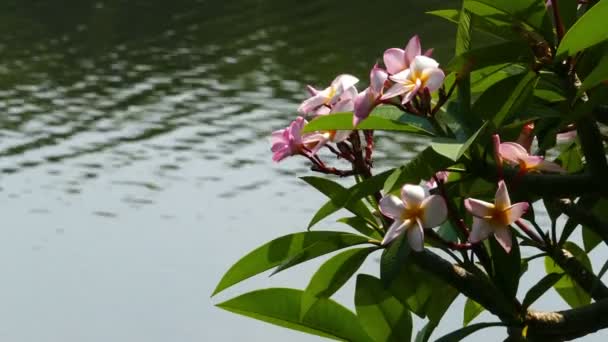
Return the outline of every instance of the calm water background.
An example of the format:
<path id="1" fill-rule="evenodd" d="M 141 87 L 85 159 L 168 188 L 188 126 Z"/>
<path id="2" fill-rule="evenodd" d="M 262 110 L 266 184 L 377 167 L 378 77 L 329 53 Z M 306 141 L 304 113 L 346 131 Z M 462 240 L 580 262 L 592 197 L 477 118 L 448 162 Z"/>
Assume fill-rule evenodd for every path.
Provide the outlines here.
<path id="1" fill-rule="evenodd" d="M 454 27 L 422 13 L 445 5 L 456 7 L 458 1 L 324 1 L 267 0 L 199 1 L 190 0 L 38 1 L 3 0 L 0 6 L 0 210 L 3 219 L 0 238 L 0 341 L 24 341 L 313 341 L 319 339 L 222 312 L 212 304 L 250 289 L 268 286 L 304 286 L 319 261 L 270 278 L 260 276 L 211 300 L 210 293 L 225 270 L 247 251 L 277 236 L 300 231 L 323 199 L 294 176 L 308 174 L 305 163 L 293 159 L 276 166 L 270 160 L 268 133 L 287 124 L 294 117 L 296 105 L 305 97 L 304 84 L 324 86 L 338 73 L 351 72 L 366 82 L 369 68 L 387 47 L 402 47 L 412 34 L 420 33 L 424 47 L 435 47 L 435 56 L 445 64 L 451 52 Z M 423 147 L 422 142 L 406 137 L 386 136 L 378 142 L 378 167 L 396 166 Z M 458 300 L 436 336 L 460 326 L 463 300 Z M 470 340 L 501 339 L 501 330 L 487 330 Z M 562 300 L 553 294 L 543 304 L 545 309 L 564 308 Z M 352 282 L 336 298 L 352 307 Z M 378 265 L 372 259 L 362 270 L 375 275 Z M 528 283 L 540 278 L 539 266 L 529 276 Z M 329 221 L 320 227 L 337 227 Z"/>

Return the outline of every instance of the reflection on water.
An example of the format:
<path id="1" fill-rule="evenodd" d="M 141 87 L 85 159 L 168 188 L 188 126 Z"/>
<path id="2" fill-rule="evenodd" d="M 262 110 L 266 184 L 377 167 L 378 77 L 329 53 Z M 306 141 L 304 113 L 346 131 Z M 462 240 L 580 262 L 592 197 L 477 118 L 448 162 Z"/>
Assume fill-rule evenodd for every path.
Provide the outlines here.
<path id="1" fill-rule="evenodd" d="M 0 5 L 0 205 L 4 220 L 0 248 L 0 271 L 5 279 L 0 296 L 0 339 L 10 341 L 228 341 L 242 339 L 311 341 L 317 338 L 285 331 L 213 309 L 207 296 L 225 269 L 249 249 L 276 236 L 300 230 L 322 200 L 294 177 L 308 173 L 304 164 L 290 160 L 278 167 L 270 162 L 268 133 L 287 124 L 304 95 L 305 83 L 323 86 L 339 73 L 352 72 L 366 82 L 368 70 L 386 47 L 403 46 L 412 34 L 420 33 L 424 47 L 435 47 L 435 55 L 444 62 L 450 51 L 453 27 L 421 13 L 458 1 L 352 1 L 240 0 L 225 1 L 193 0 L 70 0 L 38 1 L 5 0 Z M 387 136 L 378 143 L 380 168 L 398 163 L 384 157 L 393 150 L 392 158 L 404 158 L 423 146 L 415 146 L 416 140 Z M 314 265 L 307 271 L 277 276 L 277 283 L 261 278 L 248 283 L 259 286 L 301 286 Z M 400 152 L 404 146 L 410 146 L 410 153 Z"/>

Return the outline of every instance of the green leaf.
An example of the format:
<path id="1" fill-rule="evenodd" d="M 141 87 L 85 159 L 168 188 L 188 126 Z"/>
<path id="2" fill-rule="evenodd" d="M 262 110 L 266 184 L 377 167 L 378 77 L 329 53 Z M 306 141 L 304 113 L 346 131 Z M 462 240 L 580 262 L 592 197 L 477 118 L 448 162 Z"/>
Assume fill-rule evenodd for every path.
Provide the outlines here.
<path id="1" fill-rule="evenodd" d="M 534 61 L 534 56 L 528 45 L 522 42 L 510 41 L 468 51 L 456 56 L 450 61 L 446 67 L 447 70 L 460 73 L 467 73 L 479 69 L 495 65 L 501 65 L 505 63 L 521 63 L 526 64 Z"/>
<path id="2" fill-rule="evenodd" d="M 399 342 L 404 341 L 410 341 L 412 330 L 412 320 L 411 315 L 405 306 L 383 287 L 382 282 L 377 278 L 364 274 L 360 274 L 357 278 L 355 297 L 355 303 L 356 311 L 362 325 L 366 331 L 373 340 L 378 342 L 389 341 Z"/>
<path id="3" fill-rule="evenodd" d="M 453 164 L 453 161 L 446 157 L 439 154 L 431 147 L 428 147 L 421 152 L 406 164 L 392 171 L 390 175 L 386 180 L 384 187 L 385 194 L 399 189 L 403 184 L 408 183 L 416 184 L 423 180 L 428 180 L 438 171 L 442 170 Z"/>
<path id="4" fill-rule="evenodd" d="M 489 18 L 495 21 L 501 21 L 510 24 L 511 26 L 518 25 L 528 26 L 536 32 L 544 37 L 546 41 L 551 42 L 554 40 L 553 27 L 551 20 L 547 13 L 544 2 L 535 0 L 465 0 L 464 3 L 466 8 L 476 15 Z"/>
<path id="5" fill-rule="evenodd" d="M 606 18 L 608 18 L 608 2 L 604 1 L 600 1 L 578 19 L 571 28 L 567 31 L 560 44 L 557 50 L 557 55 L 563 57 L 564 55 L 571 56 L 578 52 L 608 39 L 608 30 L 606 30 Z"/>
<path id="6" fill-rule="evenodd" d="M 347 192 L 333 198 L 322 206 L 317 212 L 309 224 L 309 228 L 326 217 L 345 207 L 350 206 L 365 197 L 372 195 L 381 190 L 386 180 L 393 172 L 393 170 L 389 170 L 373 176 L 347 189 Z M 376 224 L 374 219 L 373 221 L 369 220 L 367 221 L 371 224 Z"/>
<path id="7" fill-rule="evenodd" d="M 285 288 L 270 288 L 247 293 L 219 304 L 217 306 L 225 310 L 283 327 L 336 340 L 372 342 L 372 341 L 363 329 L 357 317 L 350 311 L 334 301 L 327 299 L 321 299 L 315 303 L 304 317 L 300 318 L 300 308 L 303 291 Z"/>
<path id="8" fill-rule="evenodd" d="M 591 299 L 588 293 L 584 290 L 571 278 L 566 274 L 553 286 L 558 293 L 570 306 L 574 308 L 586 305 L 590 303 Z M 587 255 L 582 249 L 575 244 L 569 241 L 564 244 L 564 249 L 568 250 L 574 257 L 586 267 L 589 272 L 592 272 L 591 264 Z M 565 272 L 550 258 L 546 256 L 545 261 L 545 267 L 547 274 L 554 273 L 561 274 Z"/>
<path id="9" fill-rule="evenodd" d="M 518 242 L 514 234 L 511 234 L 512 242 L 512 247 L 510 253 L 506 252 L 494 237 L 489 239 L 490 248 L 493 266 L 493 273 L 492 278 L 496 286 L 501 289 L 507 298 L 512 298 L 516 296 L 521 272 L 520 252 Z"/>
<path id="10" fill-rule="evenodd" d="M 539 282 L 529 289 L 522 303 L 522 311 L 525 311 L 533 303 L 539 298 L 548 290 L 552 287 L 563 277 L 563 273 L 549 273 L 539 281 Z"/>
<path id="11" fill-rule="evenodd" d="M 320 177 L 308 176 L 306 177 L 299 177 L 304 181 L 330 198 L 331 201 L 340 203 L 350 196 L 349 191 L 341 185 L 331 180 Z M 376 219 L 363 201 L 359 200 L 350 202 L 345 205 L 345 208 L 357 216 L 365 219 L 369 223 L 376 224 Z M 329 210 L 323 206 L 315 215 L 309 224 L 308 228 L 310 228 L 324 217 L 328 216 L 323 210 Z M 329 213 L 330 215 L 333 211 Z"/>
<path id="12" fill-rule="evenodd" d="M 435 342 L 457 342 L 461 341 L 466 337 L 482 329 L 490 327 L 504 326 L 505 324 L 501 322 L 496 322 L 494 323 L 479 323 L 470 325 L 457 330 L 450 333 L 436 340 Z"/>
<path id="13" fill-rule="evenodd" d="M 278 265 L 311 246 L 319 242 L 329 240 L 342 240 L 347 239 L 352 243 L 362 243 L 368 239 L 366 238 L 351 234 L 333 231 L 316 231 L 314 232 L 303 232 L 287 235 L 273 240 L 254 250 L 235 263 L 224 275 L 217 286 L 212 295 L 216 294 L 231 286 L 258 274 L 268 270 Z"/>
<path id="14" fill-rule="evenodd" d="M 404 263 L 411 251 L 411 249 L 407 240 L 407 235 L 405 231 L 401 235 L 394 239 L 388 247 L 383 251 L 380 262 L 380 270 L 381 278 L 385 285 L 385 287 L 388 287 L 398 275 L 401 270 Z"/>
<path id="15" fill-rule="evenodd" d="M 608 80 L 608 53 L 605 53 L 597 65 L 587 76 L 584 80 L 581 87 L 578 92 L 580 96 L 583 92 L 596 86 L 602 82 Z"/>
<path id="16" fill-rule="evenodd" d="M 583 244 L 585 252 L 589 253 L 590 252 L 600 243 L 603 241 L 601 237 L 599 235 L 589 228 L 585 226 L 583 226 L 582 234 L 583 240 Z"/>
<path id="17" fill-rule="evenodd" d="M 485 310 L 485 308 L 481 305 L 473 300 L 469 298 L 467 298 L 464 308 L 463 325 L 463 326 L 467 326 L 470 322 Z"/>
<path id="18" fill-rule="evenodd" d="M 575 142 L 572 142 L 562 151 L 556 160 L 560 163 L 563 168 L 570 173 L 578 173 L 584 169 L 583 158 L 583 154 L 580 145 Z"/>
<path id="19" fill-rule="evenodd" d="M 324 240 L 315 243 L 302 249 L 288 259 L 284 261 L 270 274 L 273 275 L 301 263 L 315 258 L 319 256 L 345 248 L 370 242 L 368 238 L 363 236 L 347 233 L 343 233 L 340 235 L 331 236 Z"/>
<path id="20" fill-rule="evenodd" d="M 357 271 L 370 253 L 378 249 L 375 247 L 366 247 L 368 248 L 351 249 L 343 252 L 331 258 L 322 265 L 320 267 L 312 277 L 305 291 L 307 295 L 302 300 L 302 314 L 303 316 L 318 298 L 329 298 L 345 284 Z"/>
<path id="21" fill-rule="evenodd" d="M 372 113 L 369 117 L 362 121 L 357 127 L 357 129 L 395 131 L 411 133 L 427 136 L 435 136 L 434 131 L 420 122 L 420 118 L 409 114 L 402 113 L 398 119 L 388 119 Z M 308 132 L 323 130 L 353 130 L 353 113 L 335 113 L 333 114 L 320 116 L 309 122 L 305 127 L 303 131 Z"/>
<path id="22" fill-rule="evenodd" d="M 369 226 L 367 221 L 358 216 L 352 217 L 345 217 L 337 220 L 337 222 L 345 223 L 364 235 L 374 239 L 381 240 L 382 236 L 376 230 Z"/>
<path id="23" fill-rule="evenodd" d="M 427 342 L 431 338 L 430 337 L 437 325 L 437 323 L 432 321 L 429 321 L 417 334 L 414 342 Z"/>

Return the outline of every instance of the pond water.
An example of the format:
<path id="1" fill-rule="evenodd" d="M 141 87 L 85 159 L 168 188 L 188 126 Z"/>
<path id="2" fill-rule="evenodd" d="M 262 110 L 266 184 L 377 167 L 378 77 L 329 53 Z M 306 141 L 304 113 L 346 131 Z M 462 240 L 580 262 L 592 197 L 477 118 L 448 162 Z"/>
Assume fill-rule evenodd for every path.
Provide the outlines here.
<path id="1" fill-rule="evenodd" d="M 0 212 L 3 218 L 0 242 L 0 339 L 7 341 L 284 341 L 312 341 L 318 339 L 220 311 L 213 304 L 249 289 L 267 286 L 304 286 L 318 262 L 272 277 L 260 276 L 213 299 L 208 298 L 226 268 L 249 250 L 279 235 L 300 231 L 324 199 L 303 185 L 295 176 L 309 174 L 303 161 L 289 160 L 279 165 L 270 162 L 269 133 L 287 124 L 305 95 L 304 84 L 325 85 L 338 73 L 351 72 L 366 82 L 368 70 L 386 47 L 402 47 L 412 34 L 420 33 L 424 47 L 435 47 L 435 56 L 445 63 L 450 54 L 454 27 L 422 12 L 448 5 L 458 6 L 458 1 L 390 1 L 382 3 L 358 0 L 348 2 L 277 0 L 194 1 L 126 0 L 89 1 L 77 0 L 32 1 L 4 0 L 0 6 Z M 378 167 L 396 166 L 423 146 L 413 138 L 387 136 L 378 142 Z M 437 336 L 460 325 L 461 299 L 457 307 Z M 337 298 L 351 307 L 351 284 Z M 378 272 L 373 259 L 363 271 Z M 554 295 L 555 309 L 564 306 Z M 490 330 L 476 338 L 495 336 Z M 320 227 L 333 227 L 331 220 Z"/>

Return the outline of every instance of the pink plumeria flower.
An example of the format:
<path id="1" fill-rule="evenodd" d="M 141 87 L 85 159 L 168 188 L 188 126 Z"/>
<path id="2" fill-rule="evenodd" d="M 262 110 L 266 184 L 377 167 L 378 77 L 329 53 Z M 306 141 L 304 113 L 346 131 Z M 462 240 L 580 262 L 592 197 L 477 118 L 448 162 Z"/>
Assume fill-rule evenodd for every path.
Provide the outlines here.
<path id="1" fill-rule="evenodd" d="M 438 185 L 435 178 L 436 177 L 440 182 L 445 183 L 447 180 L 449 176 L 449 172 L 447 171 L 439 171 L 435 173 L 435 177 L 433 177 L 429 180 L 424 183 L 424 187 L 425 186 L 430 190 L 436 188 Z"/>
<path id="2" fill-rule="evenodd" d="M 415 97 L 417 93 L 422 91 L 426 88 L 431 92 L 439 89 L 443 82 L 445 75 L 443 71 L 438 67 L 439 65 L 434 59 L 424 56 L 416 56 L 410 66 L 410 68 L 388 77 L 395 83 L 384 93 L 380 100 L 384 100 L 398 96 L 403 95 L 402 103 L 406 104 Z"/>
<path id="3" fill-rule="evenodd" d="M 380 104 L 380 99 L 382 96 L 385 82 L 388 78 L 388 73 L 376 64 L 372 69 L 370 73 L 370 86 L 357 96 L 354 101 L 354 107 L 353 126 L 355 127 L 363 120 L 368 117 L 371 112 L 376 106 Z"/>
<path id="4" fill-rule="evenodd" d="M 382 242 L 382 245 L 387 245 L 406 231 L 408 243 L 414 251 L 422 251 L 424 247 L 424 228 L 433 228 L 441 224 L 447 218 L 447 209 L 446 204 L 443 198 L 437 195 L 428 195 L 427 191 L 421 186 L 406 184 L 401 188 L 401 198 L 391 195 L 384 196 L 379 203 L 380 211 L 386 216 L 395 220 L 389 228 Z"/>
<path id="5" fill-rule="evenodd" d="M 419 37 L 415 34 L 410 40 L 404 49 L 392 48 L 385 50 L 383 57 L 384 63 L 389 74 L 393 75 L 410 68 L 410 65 L 416 56 L 422 55 L 421 50 L 421 45 Z M 430 49 L 425 52 L 424 56 L 430 56 L 434 50 Z"/>
<path id="6" fill-rule="evenodd" d="M 521 131 L 517 139 L 516 138 L 516 143 L 517 143 L 526 149 L 527 152 L 530 152 L 531 147 L 534 139 L 534 137 L 533 133 L 535 125 L 533 122 L 529 122 L 523 126 Z"/>
<path id="7" fill-rule="evenodd" d="M 506 184 L 501 180 L 498 184 L 498 190 L 496 191 L 494 204 L 471 198 L 466 199 L 464 203 L 466 208 L 473 216 L 473 222 L 471 234 L 469 236 L 469 242 L 476 243 L 487 238 L 493 233 L 496 239 L 506 252 L 510 253 L 512 241 L 511 233 L 509 226 L 522 217 L 529 208 L 529 204 L 525 202 L 521 202 L 511 205 L 511 203 Z"/>
<path id="8" fill-rule="evenodd" d="M 356 96 L 356 89 L 354 89 L 354 85 L 358 82 L 357 78 L 351 75 L 345 74 L 337 76 L 332 82 L 331 85 L 323 90 L 318 90 L 308 85 L 308 90 L 312 96 L 301 103 L 297 111 L 302 114 L 327 114 L 334 104 L 336 104 L 341 98 L 343 94 L 350 94 L 350 98 Z M 327 107 L 327 109 L 323 109 L 323 107 Z"/>
<path id="9" fill-rule="evenodd" d="M 558 133 L 556 136 L 556 142 L 559 144 L 563 144 L 570 143 L 575 140 L 577 136 L 577 132 L 576 130 L 572 130 L 562 133 Z"/>
<path id="10" fill-rule="evenodd" d="M 541 156 L 529 155 L 524 147 L 514 142 L 499 143 L 498 154 L 501 159 L 515 165 L 519 165 L 520 172 L 524 173 L 531 172 L 542 172 L 567 173 L 567 171 L 557 164 L 553 162 L 547 161 Z"/>
<path id="11" fill-rule="evenodd" d="M 319 133 L 313 133 L 302 135 L 301 131 L 307 122 L 304 118 L 299 117 L 291 123 L 287 128 L 275 131 L 271 134 L 271 143 L 272 145 L 271 150 L 273 153 L 272 161 L 279 162 L 287 157 L 294 155 L 306 153 L 305 149 L 315 143 L 318 138 Z"/>

